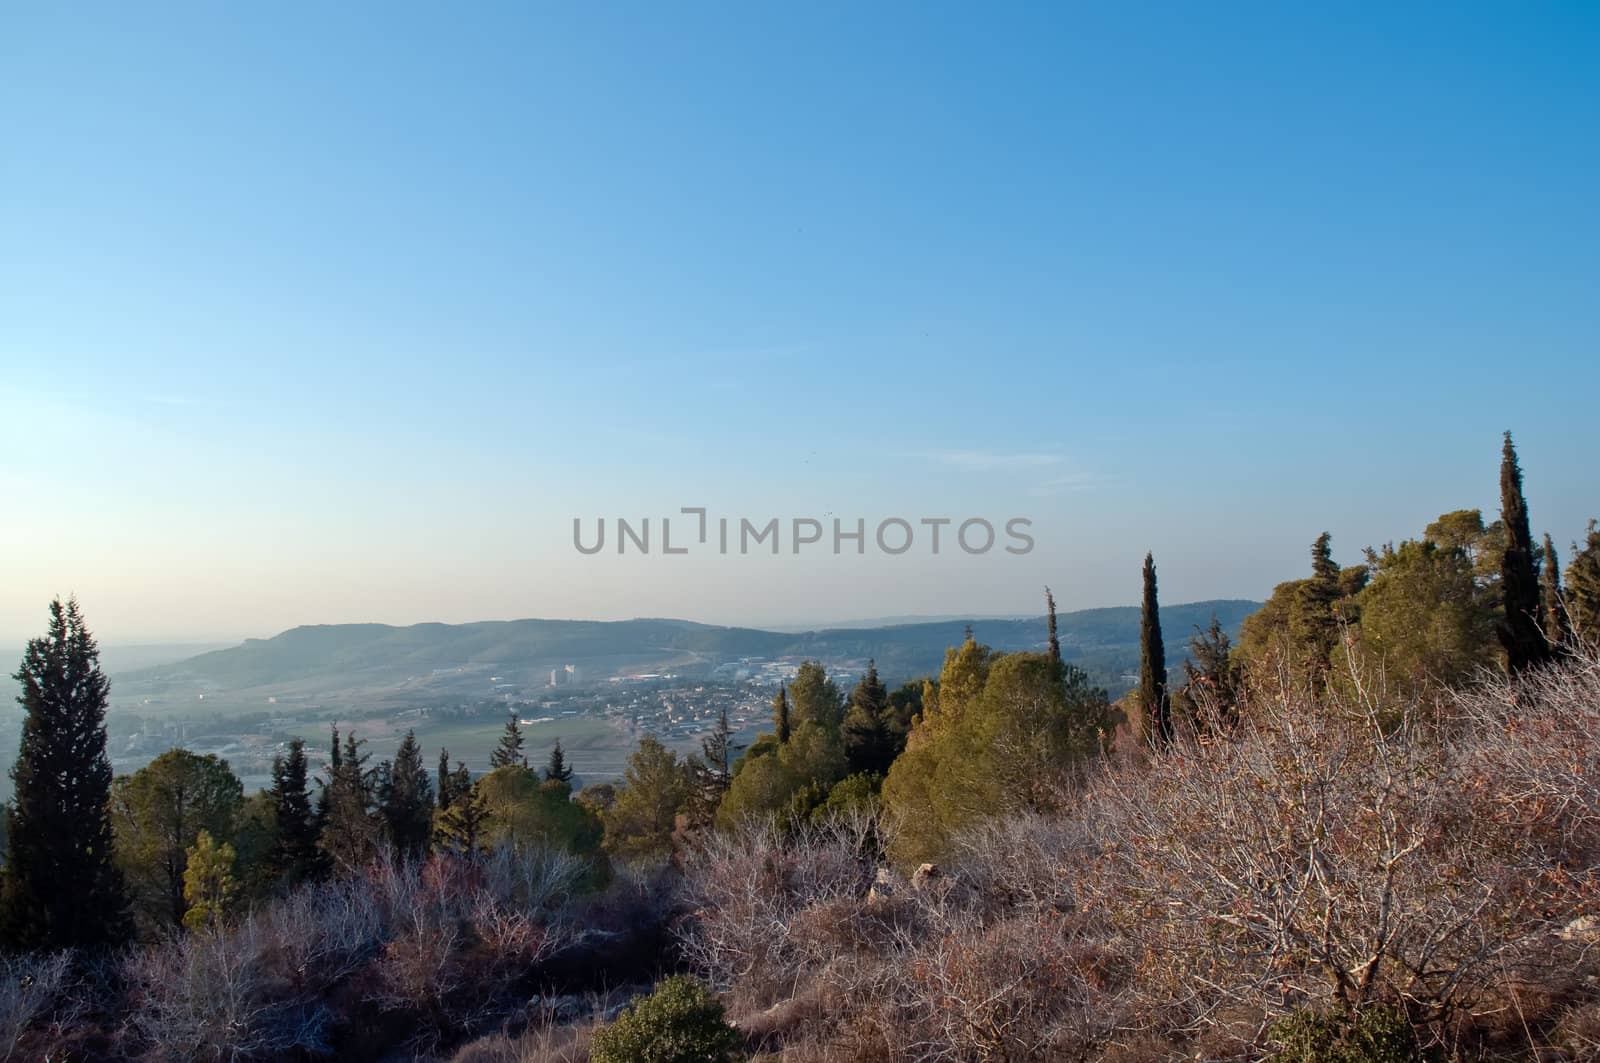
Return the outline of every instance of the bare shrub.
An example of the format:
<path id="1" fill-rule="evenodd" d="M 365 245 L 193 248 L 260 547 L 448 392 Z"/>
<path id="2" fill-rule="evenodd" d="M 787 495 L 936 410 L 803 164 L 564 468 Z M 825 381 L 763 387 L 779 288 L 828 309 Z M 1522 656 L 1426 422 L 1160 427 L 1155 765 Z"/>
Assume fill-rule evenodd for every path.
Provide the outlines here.
<path id="1" fill-rule="evenodd" d="M 19 1047 L 25 1035 L 38 1027 L 49 1026 L 59 1030 L 70 1028 L 87 1006 L 74 973 L 74 956 L 69 951 L 51 953 L 37 953 L 0 957 L 0 1061 L 18 1058 Z"/>

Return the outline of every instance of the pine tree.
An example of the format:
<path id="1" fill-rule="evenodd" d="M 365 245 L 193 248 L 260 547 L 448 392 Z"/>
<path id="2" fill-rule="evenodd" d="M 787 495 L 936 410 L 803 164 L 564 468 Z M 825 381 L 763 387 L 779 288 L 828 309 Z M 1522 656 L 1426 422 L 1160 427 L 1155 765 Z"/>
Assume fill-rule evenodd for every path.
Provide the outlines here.
<path id="1" fill-rule="evenodd" d="M 1050 589 L 1047 585 L 1045 589 L 1047 611 L 1048 650 L 1051 660 L 1058 664 L 1062 661 L 1058 632 L 1056 604 Z"/>
<path id="2" fill-rule="evenodd" d="M 423 765 L 422 753 L 413 731 L 407 731 L 393 762 L 385 761 L 379 771 L 378 806 L 386 837 L 398 854 L 405 858 L 414 859 L 425 854 L 431 833 L 434 802 L 428 774 Z"/>
<path id="3" fill-rule="evenodd" d="M 1506 543 L 1501 566 L 1501 592 L 1503 611 L 1498 634 L 1506 653 L 1508 670 L 1514 675 L 1548 661 L 1551 655 L 1549 645 L 1540 627 L 1540 590 L 1534 566 L 1533 549 L 1520 467 L 1509 430 L 1504 437 L 1501 473 L 1502 522 L 1505 529 Z"/>
<path id="4" fill-rule="evenodd" d="M 319 837 L 325 828 L 330 816 L 331 789 L 333 780 L 338 777 L 341 765 L 341 756 L 340 737 L 337 724 L 330 724 L 330 753 L 328 767 L 328 777 L 319 781 L 318 785 L 319 789 L 315 814 L 315 820 Z"/>
<path id="5" fill-rule="evenodd" d="M 1296 593 L 1290 621 L 1290 632 L 1298 652 L 1298 663 L 1313 682 L 1324 682 L 1329 675 L 1334 648 L 1338 645 L 1340 617 L 1337 607 L 1341 597 L 1341 569 L 1331 556 L 1331 535 L 1325 530 L 1312 545 L 1312 576 L 1300 584 Z"/>
<path id="6" fill-rule="evenodd" d="M 320 868 L 322 855 L 317 846 L 318 829 L 308 790 L 307 763 L 303 739 L 295 738 L 290 741 L 288 757 L 274 757 L 270 794 L 275 815 L 276 835 L 269 861 L 273 876 L 285 886 L 292 887 L 316 875 Z"/>
<path id="7" fill-rule="evenodd" d="M 786 687 L 781 683 L 779 691 L 773 700 L 773 717 L 777 739 L 780 745 L 788 742 L 791 736 L 791 720 L 790 707 Z"/>
<path id="8" fill-rule="evenodd" d="M 456 796 L 455 785 L 455 778 L 450 768 L 448 749 L 441 747 L 436 775 L 437 783 L 437 802 L 440 812 L 447 810 L 453 802 Z"/>
<path id="9" fill-rule="evenodd" d="M 1141 655 L 1139 689 L 1139 704 L 1149 724 L 1148 732 L 1151 743 L 1160 744 L 1169 741 L 1173 735 L 1164 647 L 1160 623 L 1156 575 L 1152 554 L 1147 553 L 1143 569 L 1143 596 L 1141 614 Z"/>
<path id="10" fill-rule="evenodd" d="M 894 740 L 889 728 L 889 701 L 887 691 L 879 678 L 874 661 L 869 661 L 868 669 L 852 691 L 848 708 L 841 730 L 848 773 L 886 774 L 896 752 Z"/>
<path id="11" fill-rule="evenodd" d="M 546 780 L 564 783 L 570 783 L 574 773 L 572 768 L 567 764 L 561 742 L 557 739 L 552 748 L 544 774 Z"/>
<path id="12" fill-rule="evenodd" d="M 503 735 L 496 749 L 491 752 L 490 761 L 491 769 L 512 765 L 526 767 L 526 758 L 523 752 L 524 740 L 520 727 L 520 721 L 515 713 L 511 713 L 508 717 Z"/>
<path id="13" fill-rule="evenodd" d="M 1180 693 L 1185 712 L 1191 716 L 1197 716 L 1208 710 L 1214 710 L 1222 716 L 1221 723 L 1231 720 L 1240 681 L 1240 670 L 1232 655 L 1231 641 L 1214 613 L 1205 631 L 1195 628 L 1196 633 L 1189 643 L 1189 656 L 1184 661 L 1185 684 Z"/>
<path id="14" fill-rule="evenodd" d="M 105 714 L 110 684 L 99 665 L 97 645 L 85 625 L 75 599 L 51 602 L 48 634 L 29 643 L 15 678 L 24 688 L 17 700 L 25 712 L 19 751 L 12 773 L 16 793 L 7 810 L 9 849 L 0 879 L 0 937 L 12 949 L 54 949 L 117 944 L 127 939 L 132 929 L 123 879 L 113 861 L 113 833 L 109 806 L 112 770 L 106 750 Z"/>
<path id="15" fill-rule="evenodd" d="M 357 740 L 353 731 L 346 735 L 337 763 L 331 766 L 330 779 L 326 787 L 327 811 L 319 844 L 333 866 L 341 870 L 353 870 L 364 866 L 376 855 L 379 838 L 379 826 L 373 815 L 374 771 L 366 767 L 368 755 L 361 750 L 365 740 Z"/>
<path id="16" fill-rule="evenodd" d="M 471 856 L 481 848 L 489 817 L 489 811 L 478 788 L 467 778 L 462 786 L 466 772 L 464 764 L 459 764 L 454 775 L 452 803 L 440 815 L 437 823 L 436 840 L 440 849 L 463 856 Z"/>
<path id="17" fill-rule="evenodd" d="M 183 895 L 188 907 L 182 918 L 184 927 L 194 930 L 219 925 L 237 897 L 239 886 L 234 874 L 236 855 L 234 847 L 228 843 L 217 844 L 209 831 L 201 830 L 195 844 L 188 851 L 183 880 Z"/>
<path id="18" fill-rule="evenodd" d="M 1540 568 L 1541 614 L 1541 626 L 1548 642 L 1553 646 L 1564 646 L 1569 642 L 1568 619 L 1562 588 L 1558 556 L 1550 536 L 1547 532 L 1543 537 L 1543 549 Z"/>
<path id="19" fill-rule="evenodd" d="M 1573 556 L 1566 573 L 1565 601 L 1574 638 L 1590 649 L 1600 646 L 1600 525 L 1591 519 L 1588 526 L 1585 545 L 1581 548 L 1573 544 Z"/>

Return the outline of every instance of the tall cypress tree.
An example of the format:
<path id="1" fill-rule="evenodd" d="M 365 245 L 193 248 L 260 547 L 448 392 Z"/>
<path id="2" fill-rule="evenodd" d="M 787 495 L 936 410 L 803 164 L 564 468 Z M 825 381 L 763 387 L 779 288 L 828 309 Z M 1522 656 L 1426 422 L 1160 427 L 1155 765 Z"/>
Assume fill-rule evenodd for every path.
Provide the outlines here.
<path id="1" fill-rule="evenodd" d="M 572 768 L 567 764 L 563 748 L 559 739 L 557 739 L 550 753 L 547 765 L 544 772 L 546 780 L 567 783 L 571 781 L 574 773 Z"/>
<path id="2" fill-rule="evenodd" d="M 1339 615 L 1337 609 L 1341 595 L 1340 568 L 1331 556 L 1331 534 L 1324 531 L 1312 545 L 1312 577 L 1298 585 L 1289 628 L 1300 660 L 1296 662 L 1313 681 L 1324 681 L 1330 671 L 1333 652 L 1339 641 Z"/>
<path id="3" fill-rule="evenodd" d="M 1515 674 L 1549 661 L 1551 654 L 1550 647 L 1540 626 L 1540 589 L 1535 569 L 1528 513 L 1523 493 L 1522 476 L 1511 434 L 1508 430 L 1504 436 L 1500 481 L 1502 517 L 1506 540 L 1501 569 L 1501 592 L 1504 612 L 1497 631 L 1507 656 L 1507 669 Z"/>
<path id="4" fill-rule="evenodd" d="M 783 744 L 788 742 L 791 734 L 791 719 L 790 708 L 786 686 L 781 683 L 779 691 L 773 700 L 773 717 L 778 743 Z"/>
<path id="5" fill-rule="evenodd" d="M 524 740 L 517 715 L 513 712 L 509 714 L 503 734 L 497 748 L 491 752 L 490 761 L 491 769 L 509 766 L 519 766 L 526 767 L 526 758 L 523 752 Z"/>
<path id="6" fill-rule="evenodd" d="M 436 775 L 437 783 L 437 803 L 440 811 L 444 811 L 449 808 L 455 797 L 455 779 L 450 767 L 448 749 L 441 746 Z"/>
<path id="7" fill-rule="evenodd" d="M 408 730 L 392 762 L 385 761 L 380 770 L 378 789 L 378 808 L 386 837 L 397 852 L 405 858 L 417 858 L 425 853 L 432 830 L 434 800 L 427 771 L 423 766 L 422 752 L 413 732 Z"/>
<path id="8" fill-rule="evenodd" d="M 1047 609 L 1048 651 L 1052 661 L 1058 664 L 1062 661 L 1058 633 L 1056 604 L 1050 589 L 1047 585 L 1045 589 Z"/>
<path id="9" fill-rule="evenodd" d="M 1139 688 L 1140 707 L 1149 725 L 1148 733 L 1152 744 L 1161 744 L 1171 740 L 1173 733 L 1164 646 L 1160 623 L 1156 573 L 1152 554 L 1147 553 L 1143 568 L 1143 595 L 1141 611 L 1141 654 Z"/>
<path id="10" fill-rule="evenodd" d="M 127 940 L 132 930 L 123 878 L 113 862 L 113 835 L 109 806 L 112 771 L 106 748 L 105 714 L 110 684 L 99 665 L 97 645 L 86 627 L 75 599 L 51 602 L 48 635 L 30 641 L 14 678 L 23 686 L 17 701 L 25 711 L 20 748 L 12 774 L 16 794 L 7 811 L 9 850 L 0 879 L 0 937 L 12 949 L 53 949 L 112 945 Z"/>
<path id="11" fill-rule="evenodd" d="M 1554 646 L 1565 646 L 1568 642 L 1568 618 L 1562 590 L 1558 556 L 1550 535 L 1546 533 L 1543 537 L 1543 553 L 1540 569 L 1541 613 L 1541 625 L 1547 640 Z"/>
<path id="12" fill-rule="evenodd" d="M 321 866 L 321 854 L 317 846 L 318 828 L 308 789 L 308 772 L 303 740 L 297 737 L 290 740 L 288 757 L 274 757 L 270 794 L 274 810 L 277 833 L 269 859 L 272 872 L 282 885 L 292 887 L 314 876 Z"/>

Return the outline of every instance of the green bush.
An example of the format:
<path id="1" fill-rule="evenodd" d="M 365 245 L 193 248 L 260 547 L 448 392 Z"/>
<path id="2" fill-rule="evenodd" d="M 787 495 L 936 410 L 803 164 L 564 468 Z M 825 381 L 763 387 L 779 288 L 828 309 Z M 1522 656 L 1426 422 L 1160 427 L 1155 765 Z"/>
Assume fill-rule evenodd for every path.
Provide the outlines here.
<path id="1" fill-rule="evenodd" d="M 1270 1035 L 1283 1046 L 1273 1058 L 1274 1063 L 1426 1063 L 1430 1058 L 1419 1046 L 1414 1030 L 1399 1010 L 1386 1004 L 1364 1008 L 1353 1018 L 1342 1013 L 1302 1010 L 1275 1024 Z"/>
<path id="2" fill-rule="evenodd" d="M 635 1002 L 608 1026 L 596 1032 L 590 1045 L 590 1063 L 727 1063 L 742 1057 L 740 1036 L 725 1020 L 722 1005 L 708 989 L 693 978 L 678 976 L 662 981 L 651 995 Z"/>

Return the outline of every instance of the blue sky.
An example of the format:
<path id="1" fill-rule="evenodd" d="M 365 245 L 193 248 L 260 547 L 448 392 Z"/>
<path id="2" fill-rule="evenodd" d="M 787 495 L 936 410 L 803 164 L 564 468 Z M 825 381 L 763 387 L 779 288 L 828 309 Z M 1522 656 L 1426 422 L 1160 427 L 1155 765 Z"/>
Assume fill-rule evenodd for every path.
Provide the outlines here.
<path id="1" fill-rule="evenodd" d="M 565 5 L 9 5 L 0 16 L 0 346 L 1 638 L 32 634 L 50 594 L 77 591 L 106 642 L 264 635 L 299 622 L 670 615 L 730 623 L 780 623 L 892 614 L 1030 611 L 1047 581 L 1065 608 L 1134 602 L 1142 552 L 1155 550 L 1167 599 L 1259 596 L 1304 570 L 1307 544 L 1326 527 L 1347 562 L 1366 544 L 1415 534 L 1442 509 L 1495 505 L 1499 431 L 1518 433 L 1536 528 L 1565 545 L 1600 508 L 1592 410 L 1600 378 L 1600 8 L 1571 5 L 1113 5 L 1079 6 Z M 571 518 L 669 515 L 686 504 L 749 517 L 1029 516 L 1039 545 L 1027 557 L 580 558 L 571 547 Z"/>

